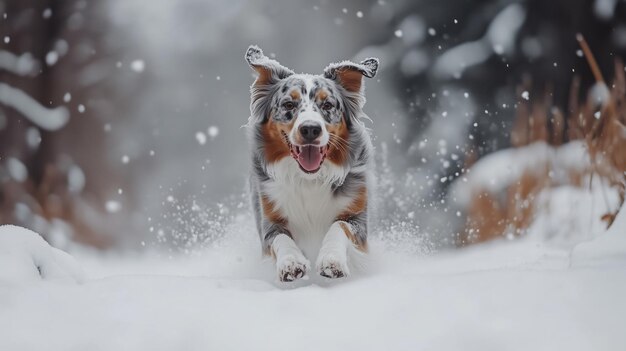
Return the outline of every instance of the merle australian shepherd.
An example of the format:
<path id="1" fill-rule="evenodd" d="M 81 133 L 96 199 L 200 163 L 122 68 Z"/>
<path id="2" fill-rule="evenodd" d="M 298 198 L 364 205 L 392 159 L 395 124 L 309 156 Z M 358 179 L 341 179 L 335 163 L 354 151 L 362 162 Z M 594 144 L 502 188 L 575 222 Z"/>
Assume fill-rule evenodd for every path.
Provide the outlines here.
<path id="1" fill-rule="evenodd" d="M 311 268 L 310 261 L 316 258 L 315 271 L 324 277 L 337 278 L 347 276 L 359 257 L 367 252 L 368 197 L 371 193 L 370 163 L 372 155 L 372 147 L 370 137 L 361 120 L 366 117 L 362 110 L 365 101 L 363 83 L 363 77 L 373 78 L 378 68 L 378 60 L 370 57 L 359 64 L 347 61 L 329 65 L 321 75 L 298 74 L 265 56 L 260 48 L 250 45 L 245 56 L 247 62 L 259 74 L 251 87 L 251 116 L 248 123 L 252 161 L 250 181 L 252 202 L 263 253 L 274 257 L 279 281 L 292 281 L 306 276 Z"/>

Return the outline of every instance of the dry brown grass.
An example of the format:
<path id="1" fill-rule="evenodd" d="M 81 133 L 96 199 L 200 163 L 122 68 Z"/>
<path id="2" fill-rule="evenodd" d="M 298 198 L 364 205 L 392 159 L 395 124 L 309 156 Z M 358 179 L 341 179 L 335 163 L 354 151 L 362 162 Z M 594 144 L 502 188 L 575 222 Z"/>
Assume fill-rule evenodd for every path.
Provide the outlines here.
<path id="1" fill-rule="evenodd" d="M 485 189 L 474 189 L 472 198 L 468 206 L 465 228 L 460 243 L 464 245 L 482 242 L 499 237 L 507 233 L 521 236 L 532 222 L 538 209 L 537 196 L 543 189 L 561 185 L 568 185 L 584 188 L 591 186 L 582 180 L 600 177 L 603 182 L 618 191 L 620 198 L 620 204 L 616 211 L 604 214 L 602 218 L 610 226 L 618 213 L 624 206 L 626 174 L 626 81 L 623 64 L 620 59 L 615 59 L 614 80 L 611 86 L 607 86 L 595 60 L 583 37 L 577 37 L 596 80 L 595 86 L 588 89 L 586 100 L 581 104 L 578 97 L 581 88 L 579 77 L 574 77 L 570 90 L 568 110 L 567 116 L 551 102 L 552 88 L 548 87 L 538 99 L 519 101 L 515 120 L 511 135 L 511 144 L 517 148 L 537 142 L 545 142 L 555 147 L 574 140 L 584 139 L 590 157 L 591 169 L 573 169 L 557 170 L 562 174 L 567 174 L 568 178 L 557 183 L 548 175 L 555 170 L 553 164 L 539 164 L 521 173 L 519 179 L 508 186 L 502 195 L 492 193 Z M 518 90 L 518 96 L 531 85 L 529 79 L 525 80 Z"/>

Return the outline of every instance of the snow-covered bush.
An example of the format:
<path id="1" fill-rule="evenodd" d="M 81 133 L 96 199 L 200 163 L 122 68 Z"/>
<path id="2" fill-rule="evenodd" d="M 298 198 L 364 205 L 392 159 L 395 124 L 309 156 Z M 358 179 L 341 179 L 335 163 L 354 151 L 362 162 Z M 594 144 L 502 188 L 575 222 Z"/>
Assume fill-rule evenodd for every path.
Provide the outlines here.
<path id="1" fill-rule="evenodd" d="M 576 98 L 571 98 L 567 117 L 556 107 L 552 105 L 551 91 L 533 101 L 526 89 L 520 94 L 515 125 L 511 133 L 512 148 L 498 151 L 484 157 L 470 167 L 452 186 L 450 197 L 468 215 L 458 243 L 464 245 L 504 236 L 510 238 L 532 232 L 541 233 L 545 237 L 563 237 L 564 232 L 570 232 L 570 243 L 601 233 L 611 226 L 624 204 L 626 181 L 626 79 L 623 63 L 616 59 L 614 84 L 610 88 L 606 85 L 585 41 L 578 36 L 597 81 L 588 92 L 586 101 L 580 104 Z M 578 93 L 578 83 L 572 83 L 573 97 Z"/>

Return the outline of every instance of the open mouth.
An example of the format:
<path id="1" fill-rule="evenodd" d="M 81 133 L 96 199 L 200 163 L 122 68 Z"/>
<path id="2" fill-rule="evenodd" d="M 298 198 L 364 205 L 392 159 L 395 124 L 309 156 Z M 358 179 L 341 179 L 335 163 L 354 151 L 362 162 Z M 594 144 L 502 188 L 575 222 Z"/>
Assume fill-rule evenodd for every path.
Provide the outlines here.
<path id="1" fill-rule="evenodd" d="M 291 144 L 285 134 L 285 140 L 290 148 L 292 157 L 297 161 L 302 171 L 311 174 L 316 173 L 321 167 L 326 157 L 328 149 L 327 145 L 322 146 L 316 145 L 295 145 Z"/>
<path id="2" fill-rule="evenodd" d="M 304 172 L 309 173 L 316 173 L 320 168 L 326 157 L 328 146 L 306 145 L 301 146 L 291 145 L 291 151 L 292 157 L 297 161 L 300 167 Z"/>

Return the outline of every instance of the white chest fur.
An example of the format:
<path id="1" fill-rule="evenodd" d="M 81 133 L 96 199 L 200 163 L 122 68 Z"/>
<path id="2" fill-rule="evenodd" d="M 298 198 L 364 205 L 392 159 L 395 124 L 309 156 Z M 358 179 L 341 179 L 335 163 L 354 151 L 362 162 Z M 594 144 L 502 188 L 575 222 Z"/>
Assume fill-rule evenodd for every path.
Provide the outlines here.
<path id="1" fill-rule="evenodd" d="M 306 174 L 300 170 L 296 162 L 288 157 L 268 167 L 268 174 L 272 180 L 266 183 L 263 190 L 274 204 L 275 208 L 287 221 L 287 227 L 296 243 L 308 258 L 315 258 L 321 245 L 323 238 L 338 215 L 349 206 L 351 199 L 344 196 L 334 196 L 332 189 L 332 185 L 337 182 L 341 183 L 345 177 L 345 169 L 325 163 L 317 174 L 311 175 Z"/>

